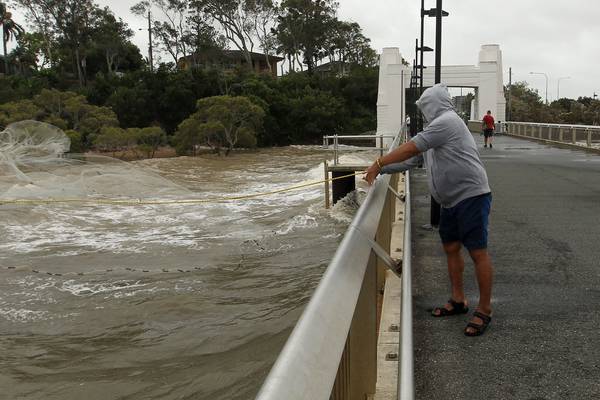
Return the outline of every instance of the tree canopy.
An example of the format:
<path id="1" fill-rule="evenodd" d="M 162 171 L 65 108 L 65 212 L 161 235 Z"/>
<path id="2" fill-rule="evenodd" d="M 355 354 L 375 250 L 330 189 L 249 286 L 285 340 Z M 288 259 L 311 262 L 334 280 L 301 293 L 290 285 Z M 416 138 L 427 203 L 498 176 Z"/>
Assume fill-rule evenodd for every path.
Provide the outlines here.
<path id="1" fill-rule="evenodd" d="M 257 132 L 263 129 L 263 124 L 265 113 L 263 109 L 244 96 L 216 96 L 199 100 L 197 104 L 197 112 L 181 123 L 175 135 L 175 139 L 180 153 L 190 152 L 194 153 L 199 145 L 203 144 L 213 149 L 218 153 L 225 147 L 227 155 L 236 147 L 255 147 L 257 143 Z"/>

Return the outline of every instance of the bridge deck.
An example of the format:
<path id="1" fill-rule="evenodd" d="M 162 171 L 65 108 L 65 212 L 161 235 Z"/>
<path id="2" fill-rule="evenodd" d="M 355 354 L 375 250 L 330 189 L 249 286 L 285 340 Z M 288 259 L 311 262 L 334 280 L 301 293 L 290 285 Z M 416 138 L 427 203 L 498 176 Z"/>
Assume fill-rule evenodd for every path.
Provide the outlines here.
<path id="1" fill-rule="evenodd" d="M 424 172 L 418 169 L 413 175 L 413 209 L 415 324 L 415 366 L 417 399 L 583 399 L 600 398 L 600 264 L 600 156 L 583 152 L 549 147 L 538 143 L 507 137 L 499 137 L 493 150 L 481 149 L 493 191 L 493 202 L 490 232 L 490 249 L 496 269 L 493 299 L 494 319 L 489 331 L 481 338 L 467 338 L 461 333 L 468 319 L 463 316 L 435 320 L 426 310 L 449 299 L 445 262 L 437 234 L 420 230 L 419 226 L 428 222 L 429 204 Z M 477 290 L 472 264 L 467 257 L 465 287 L 472 306 L 477 301 Z"/>

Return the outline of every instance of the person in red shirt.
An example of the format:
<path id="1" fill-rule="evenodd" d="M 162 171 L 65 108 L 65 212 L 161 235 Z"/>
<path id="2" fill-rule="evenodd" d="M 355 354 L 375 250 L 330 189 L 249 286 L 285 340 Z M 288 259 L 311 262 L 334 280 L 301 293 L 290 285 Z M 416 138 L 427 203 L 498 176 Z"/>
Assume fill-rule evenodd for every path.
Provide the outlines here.
<path id="1" fill-rule="evenodd" d="M 495 121 L 492 115 L 489 109 L 484 117 L 482 122 L 482 126 L 485 139 L 485 143 L 484 148 L 485 146 L 487 149 L 488 143 L 490 148 L 492 148 L 493 137 L 495 129 Z"/>

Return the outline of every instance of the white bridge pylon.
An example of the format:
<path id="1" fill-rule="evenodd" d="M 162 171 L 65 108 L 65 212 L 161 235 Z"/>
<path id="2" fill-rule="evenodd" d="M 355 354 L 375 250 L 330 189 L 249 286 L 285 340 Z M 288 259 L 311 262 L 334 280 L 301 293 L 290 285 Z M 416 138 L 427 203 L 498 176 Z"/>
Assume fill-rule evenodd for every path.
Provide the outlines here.
<path id="1" fill-rule="evenodd" d="M 471 105 L 471 120 L 481 120 L 489 109 L 497 121 L 505 121 L 506 105 L 504 90 L 502 55 L 499 44 L 490 44 L 481 46 L 478 65 L 456 65 L 442 66 L 441 73 L 441 82 L 450 87 L 473 88 L 475 92 L 475 98 Z M 410 86 L 411 68 L 402 64 L 402 58 L 398 48 L 385 48 L 380 58 L 380 68 L 378 102 L 378 121 L 377 134 L 396 134 L 401 128 L 406 116 L 405 111 L 406 91 Z M 435 67 L 427 67 L 424 71 L 424 87 L 431 87 L 434 83 Z"/>

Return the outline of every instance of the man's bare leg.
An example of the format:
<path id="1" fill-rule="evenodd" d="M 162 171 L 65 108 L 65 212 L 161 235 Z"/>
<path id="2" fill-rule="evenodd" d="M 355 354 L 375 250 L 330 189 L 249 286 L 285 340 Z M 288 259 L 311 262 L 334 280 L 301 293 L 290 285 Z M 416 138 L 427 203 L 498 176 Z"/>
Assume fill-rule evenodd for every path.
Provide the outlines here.
<path id="1" fill-rule="evenodd" d="M 464 261 L 461 250 L 462 250 L 462 246 L 460 242 L 444 243 L 444 248 L 447 258 L 448 271 L 452 289 L 452 294 L 451 296 L 452 300 L 458 303 L 464 302 L 466 304 L 465 299 L 463 279 L 464 265 Z M 452 310 L 452 304 L 447 303 L 444 307 L 448 310 Z M 434 314 L 439 315 L 439 311 Z"/>
<path id="2" fill-rule="evenodd" d="M 479 303 L 477 310 L 486 315 L 492 315 L 491 300 L 493 277 L 493 266 L 487 249 L 480 249 L 478 250 L 471 250 L 470 253 L 472 259 L 475 264 L 475 268 L 480 294 Z M 482 324 L 484 322 L 479 318 L 473 316 L 472 322 L 478 325 Z M 475 329 L 468 327 L 467 332 L 474 333 Z"/>

